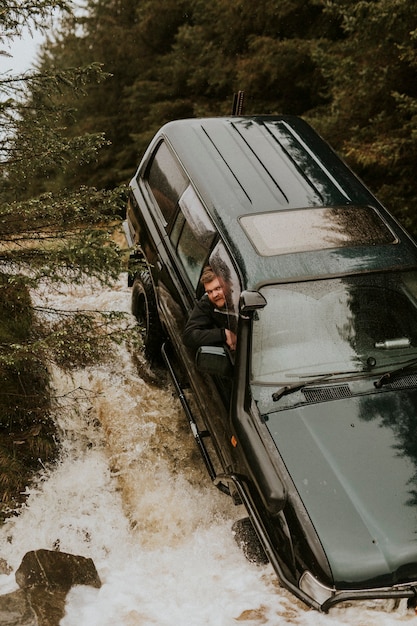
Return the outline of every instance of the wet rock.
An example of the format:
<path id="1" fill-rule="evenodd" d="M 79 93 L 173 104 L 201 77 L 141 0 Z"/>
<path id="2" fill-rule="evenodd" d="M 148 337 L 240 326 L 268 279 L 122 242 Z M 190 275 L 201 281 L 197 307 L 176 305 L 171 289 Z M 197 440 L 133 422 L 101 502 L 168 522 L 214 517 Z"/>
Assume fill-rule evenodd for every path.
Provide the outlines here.
<path id="1" fill-rule="evenodd" d="M 101 583 L 92 559 L 65 553 L 43 550 L 38 550 L 26 553 L 15 575 L 16 580 L 21 589 L 12 593 L 0 596 L 0 626 L 58 626 L 65 613 L 66 594 L 73 585 L 88 585 L 99 588 Z"/>
<path id="2" fill-rule="evenodd" d="M 21 588 L 37 586 L 41 586 L 52 589 L 60 589 L 67 591 L 74 585 L 87 585 L 99 588 L 101 583 L 92 559 L 80 556 L 75 556 L 67 553 L 44 550 L 37 550 L 26 553 L 15 575 L 16 581 Z"/>

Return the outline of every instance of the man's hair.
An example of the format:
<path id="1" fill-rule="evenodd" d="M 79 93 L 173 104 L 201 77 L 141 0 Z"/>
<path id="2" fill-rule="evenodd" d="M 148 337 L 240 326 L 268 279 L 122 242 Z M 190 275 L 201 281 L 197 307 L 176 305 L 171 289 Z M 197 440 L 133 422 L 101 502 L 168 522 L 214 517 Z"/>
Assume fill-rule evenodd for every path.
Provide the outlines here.
<path id="1" fill-rule="evenodd" d="M 210 266 L 206 266 L 203 270 L 200 280 L 200 282 L 203 286 L 208 283 L 216 279 L 218 277 L 217 276 L 214 272 Z"/>

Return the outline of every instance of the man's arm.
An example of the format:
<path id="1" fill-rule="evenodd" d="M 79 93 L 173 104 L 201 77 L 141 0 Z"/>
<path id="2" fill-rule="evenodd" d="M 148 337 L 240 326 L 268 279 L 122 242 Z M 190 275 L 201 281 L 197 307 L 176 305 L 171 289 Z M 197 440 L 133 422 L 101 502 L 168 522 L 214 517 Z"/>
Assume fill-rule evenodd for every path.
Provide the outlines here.
<path id="1" fill-rule="evenodd" d="M 230 330 L 229 329 L 225 329 L 225 335 L 227 346 L 228 346 L 230 350 L 235 351 L 236 349 L 236 340 L 237 342 L 236 334 Z"/>
<path id="2" fill-rule="evenodd" d="M 198 347 L 205 345 L 216 345 L 220 346 L 226 343 L 226 334 L 224 329 L 215 326 L 215 321 L 211 314 L 210 309 L 211 306 L 208 300 L 203 299 L 196 304 L 186 324 L 183 336 L 184 342 L 186 346 L 196 351 Z"/>

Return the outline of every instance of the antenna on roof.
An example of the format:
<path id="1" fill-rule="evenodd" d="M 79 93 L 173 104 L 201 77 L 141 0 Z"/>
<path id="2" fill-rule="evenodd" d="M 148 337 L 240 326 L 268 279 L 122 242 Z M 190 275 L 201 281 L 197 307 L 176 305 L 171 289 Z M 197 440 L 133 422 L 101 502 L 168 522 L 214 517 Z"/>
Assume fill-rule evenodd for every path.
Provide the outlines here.
<path id="1" fill-rule="evenodd" d="M 238 91 L 236 94 L 235 92 L 233 98 L 232 115 L 241 115 L 243 114 L 244 106 L 244 91 Z"/>

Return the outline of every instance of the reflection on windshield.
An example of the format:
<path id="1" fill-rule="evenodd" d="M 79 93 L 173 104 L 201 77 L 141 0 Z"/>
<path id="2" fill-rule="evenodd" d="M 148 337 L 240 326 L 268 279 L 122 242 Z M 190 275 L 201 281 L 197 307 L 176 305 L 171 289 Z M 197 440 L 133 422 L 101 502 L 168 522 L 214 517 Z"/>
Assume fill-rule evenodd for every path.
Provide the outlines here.
<path id="1" fill-rule="evenodd" d="M 360 372 L 371 369 L 378 371 L 382 368 L 398 365 L 417 355 L 417 272 L 406 272 L 341 278 L 264 287 L 261 291 L 267 301 L 267 306 L 258 313 L 253 325 L 252 366 L 252 379 L 258 383 L 267 384 L 287 383 L 309 376 L 341 371 Z"/>

